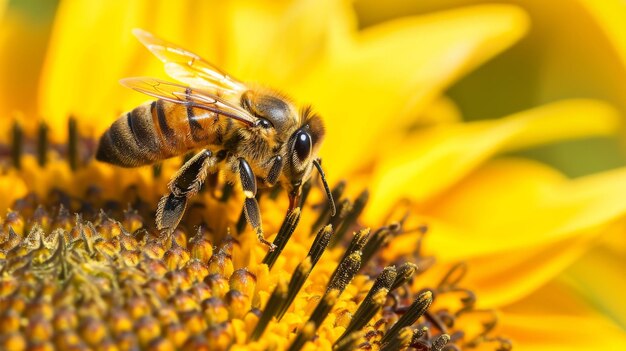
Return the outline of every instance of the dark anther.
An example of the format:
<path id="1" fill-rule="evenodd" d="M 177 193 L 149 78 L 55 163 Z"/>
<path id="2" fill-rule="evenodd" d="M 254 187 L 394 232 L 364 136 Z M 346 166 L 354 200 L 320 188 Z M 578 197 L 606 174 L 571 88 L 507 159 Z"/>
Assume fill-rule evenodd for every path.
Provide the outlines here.
<path id="1" fill-rule="evenodd" d="M 420 317 L 425 313 L 432 302 L 433 299 L 432 292 L 427 291 L 420 294 L 416 299 L 409 307 L 406 312 L 392 327 L 388 329 L 381 341 L 383 345 L 391 341 L 395 336 L 395 334 L 399 333 L 401 329 L 412 325 Z"/>
<path id="2" fill-rule="evenodd" d="M 369 198 L 369 193 L 366 189 L 359 194 L 359 195 L 354 202 L 350 210 L 345 217 L 341 225 L 336 232 L 335 238 L 339 241 L 342 239 L 346 232 L 347 232 L 352 228 L 361 214 L 366 205 Z M 332 246 L 336 245 L 336 241 L 330 244 Z"/>
<path id="3" fill-rule="evenodd" d="M 311 256 L 307 256 L 296 268 L 293 274 L 289 283 L 287 296 L 280 307 L 276 315 L 278 320 L 282 319 L 287 310 L 290 306 L 300 290 L 306 281 L 312 270 L 316 262 Z"/>
<path id="4" fill-rule="evenodd" d="M 382 340 L 380 350 L 383 351 L 389 351 L 400 350 L 405 348 L 410 345 L 413 337 L 413 331 L 410 326 L 407 326 L 402 328 L 396 332 L 388 338 Z"/>
<path id="5" fill-rule="evenodd" d="M 12 142 L 11 153 L 13 165 L 16 169 L 20 169 L 21 165 L 21 158 L 23 151 L 23 132 L 21 127 L 18 122 L 14 122 L 12 130 Z"/>
<path id="6" fill-rule="evenodd" d="M 304 343 L 312 337 L 317 329 L 328 315 L 344 290 L 346 286 L 350 283 L 354 276 L 358 272 L 360 265 L 360 253 L 356 252 L 343 262 L 341 263 L 339 268 L 340 272 L 335 277 L 329 284 L 325 293 L 316 307 L 310 316 L 309 320 L 298 334 L 291 345 L 290 350 L 300 350 Z"/>
<path id="7" fill-rule="evenodd" d="M 337 214 L 329 219 L 329 223 L 333 225 L 334 228 L 337 228 L 341 226 L 346 216 L 352 209 L 352 202 L 348 199 L 342 199 L 337 206 Z M 331 247 L 336 246 L 336 244 L 340 242 L 341 237 L 340 239 L 336 234 L 331 242 Z"/>
<path id="8" fill-rule="evenodd" d="M 265 308 L 262 313 L 257 324 L 250 337 L 250 341 L 256 341 L 261 337 L 270 321 L 278 312 L 280 307 L 284 302 L 287 296 L 288 289 L 287 284 L 283 281 L 279 281 L 276 287 L 267 302 Z"/>
<path id="9" fill-rule="evenodd" d="M 68 159 L 70 166 L 71 170 L 75 170 L 78 168 L 79 152 L 79 144 L 78 146 L 79 138 L 77 124 L 75 117 L 70 117 L 68 121 Z"/>
<path id="10" fill-rule="evenodd" d="M 396 277 L 393 283 L 390 288 L 390 291 L 393 291 L 411 279 L 417 271 L 418 267 L 414 264 L 410 262 L 407 262 L 398 268 Z"/>
<path id="11" fill-rule="evenodd" d="M 300 208 L 296 208 L 287 214 L 285 218 L 273 243 L 275 245 L 275 249 L 268 252 L 263 260 L 263 263 L 268 265 L 269 269 L 271 269 L 289 240 L 295 229 L 299 221 L 301 212 Z"/>
<path id="12" fill-rule="evenodd" d="M 391 226 L 386 226 L 380 228 L 373 233 L 365 246 L 363 250 L 363 265 L 367 264 L 374 255 L 392 239 L 392 231 Z"/>
<path id="13" fill-rule="evenodd" d="M 335 343 L 333 347 L 333 351 L 349 351 L 353 350 L 358 349 L 358 343 L 362 337 L 362 332 L 359 330 L 351 333 L 347 335 L 343 336 Z"/>
<path id="14" fill-rule="evenodd" d="M 442 279 L 437 288 L 437 292 L 443 292 L 447 291 L 452 290 L 457 286 L 460 281 L 465 275 L 467 272 L 467 266 L 465 262 L 461 262 L 454 265 L 446 274 Z"/>
<path id="15" fill-rule="evenodd" d="M 396 270 L 394 266 L 386 267 L 376 280 L 367 295 L 354 314 L 348 326 L 343 334 L 338 340 L 336 344 L 337 345 L 343 341 L 343 339 L 362 329 L 383 306 L 390 288 L 396 277 Z"/>
<path id="16" fill-rule="evenodd" d="M 38 131 L 37 154 L 37 158 L 39 166 L 44 167 L 47 161 L 47 155 L 49 147 L 48 146 L 48 126 L 44 123 L 40 123 Z"/>
<path id="17" fill-rule="evenodd" d="M 368 240 L 369 236 L 370 230 L 369 228 L 364 228 L 355 234 L 349 246 L 345 251 L 343 256 L 340 260 L 339 266 L 336 269 L 330 279 L 331 283 L 335 279 L 336 275 L 340 273 L 340 269 L 342 264 L 353 254 L 357 252 L 362 256 L 362 250 Z"/>

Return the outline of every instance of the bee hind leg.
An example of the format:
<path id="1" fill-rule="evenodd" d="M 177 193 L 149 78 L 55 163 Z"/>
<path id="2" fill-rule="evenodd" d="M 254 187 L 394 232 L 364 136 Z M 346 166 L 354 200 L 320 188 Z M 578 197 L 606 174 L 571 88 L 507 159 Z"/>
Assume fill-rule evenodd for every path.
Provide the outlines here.
<path id="1" fill-rule="evenodd" d="M 183 216 L 189 199 L 197 193 L 201 188 L 210 168 L 216 163 L 211 151 L 204 149 L 195 155 L 182 166 L 172 178 L 168 186 L 170 193 L 161 198 L 157 207 L 156 222 L 158 231 L 164 231 L 169 235 L 175 230 Z"/>
<path id="2" fill-rule="evenodd" d="M 244 212 L 246 220 L 255 230 L 259 241 L 269 247 L 270 251 L 275 250 L 275 245 L 271 243 L 264 238 L 262 227 L 261 217 L 258 203 L 255 197 L 257 192 L 257 187 L 256 178 L 248 162 L 244 158 L 239 158 L 239 171 L 238 171 L 245 197 L 244 208 Z"/>

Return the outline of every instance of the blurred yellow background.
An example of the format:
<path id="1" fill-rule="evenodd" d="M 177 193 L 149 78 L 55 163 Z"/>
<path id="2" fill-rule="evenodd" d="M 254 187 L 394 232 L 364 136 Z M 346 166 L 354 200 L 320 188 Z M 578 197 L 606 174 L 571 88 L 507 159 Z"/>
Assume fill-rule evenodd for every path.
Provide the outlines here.
<path id="1" fill-rule="evenodd" d="M 67 140 L 66 119 L 76 115 L 82 134 L 97 137 L 122 112 L 147 99 L 116 84 L 124 76 L 147 75 L 165 77 L 161 64 L 139 45 L 129 31 L 139 26 L 201 54 L 238 78 L 273 85 L 316 107 L 325 118 L 329 134 L 322 151 L 331 181 L 347 177 L 354 193 L 367 185 L 373 197 L 365 218 L 375 224 L 402 199 L 412 199 L 415 212 L 434 227 L 425 247 L 445 263 L 467 260 L 470 270 L 468 282 L 487 306 L 501 309 L 502 334 L 511 336 L 523 350 L 621 349 L 626 341 L 625 267 L 626 161 L 626 1 L 540 0 L 500 1 L 498 6 L 485 1 L 459 0 L 407 1 L 216 1 L 198 2 L 0 0 L 0 143 L 10 144 L 12 122 L 17 121 L 32 135 L 39 121 L 49 124 L 53 141 Z M 0 188 L 6 195 L 18 187 L 9 182 L 27 177 L 7 171 Z M 389 251 L 413 251 L 415 238 L 400 238 Z M 19 195 L 7 195 L 2 205 L 8 207 Z M 25 180 L 20 186 L 30 190 L 32 184 Z"/>

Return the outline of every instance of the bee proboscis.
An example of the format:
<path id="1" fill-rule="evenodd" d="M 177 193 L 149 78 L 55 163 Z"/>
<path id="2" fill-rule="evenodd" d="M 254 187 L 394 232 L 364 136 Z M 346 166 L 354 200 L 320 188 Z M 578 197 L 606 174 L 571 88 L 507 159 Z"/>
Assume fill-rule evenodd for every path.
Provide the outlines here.
<path id="1" fill-rule="evenodd" d="M 227 181 L 241 184 L 245 197 L 243 210 L 247 221 L 256 231 L 260 241 L 272 247 L 264 238 L 259 207 L 255 197 L 258 187 L 268 188 L 280 184 L 289 194 L 289 212 L 296 208 L 304 182 L 309 179 L 314 167 L 318 169 L 334 215 L 335 206 L 317 154 L 324 137 L 324 126 L 321 118 L 308 107 L 298 109 L 292 101 L 277 91 L 268 88 L 252 87 L 231 77 L 196 54 L 161 39 L 145 31 L 136 29 L 133 33 L 165 66 L 166 73 L 180 83 L 145 77 L 125 78 L 120 81 L 124 85 L 158 99 L 141 105 L 118 118 L 101 137 L 96 155 L 97 160 L 124 167 L 135 167 L 149 165 L 168 158 L 185 154 L 192 150 L 200 150 L 182 166 L 168 184 L 169 193 L 160 200 L 157 210 L 156 223 L 157 229 L 170 233 L 178 226 L 190 198 L 200 190 L 208 174 L 223 171 Z"/>

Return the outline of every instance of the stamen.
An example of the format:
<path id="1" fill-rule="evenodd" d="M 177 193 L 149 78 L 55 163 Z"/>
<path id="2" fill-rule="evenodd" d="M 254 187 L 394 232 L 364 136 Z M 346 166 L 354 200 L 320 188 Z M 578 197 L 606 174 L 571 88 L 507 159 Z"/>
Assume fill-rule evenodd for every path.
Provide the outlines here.
<path id="1" fill-rule="evenodd" d="M 411 345 L 415 345 L 421 338 L 427 336 L 428 331 L 429 333 L 428 327 L 425 326 L 420 329 L 415 329 L 414 331 L 413 338 L 411 344 Z"/>
<path id="2" fill-rule="evenodd" d="M 342 199 L 337 206 L 337 213 L 334 217 L 330 218 L 329 223 L 333 225 L 334 228 L 337 228 L 341 226 L 344 220 L 349 213 L 352 209 L 352 202 L 348 199 Z M 331 242 L 331 247 L 333 247 L 333 241 L 335 244 L 340 242 L 335 236 Z"/>
<path id="3" fill-rule="evenodd" d="M 268 300 L 265 308 L 261 315 L 257 324 L 250 337 L 250 341 L 256 341 L 261 337 L 272 318 L 278 313 L 281 306 L 285 301 L 287 297 L 288 288 L 286 282 L 282 280 L 280 280 L 277 285 L 272 294 Z"/>
<path id="4" fill-rule="evenodd" d="M 325 250 L 330 240 L 331 236 L 333 232 L 332 225 L 327 225 L 319 231 L 311 246 L 308 256 L 311 257 L 313 267 L 317 262 Z"/>
<path id="5" fill-rule="evenodd" d="M 315 326 L 315 331 L 319 327 L 328 315 L 340 296 L 343 290 L 339 288 L 330 288 L 322 298 L 320 302 L 312 313 L 309 319 L 309 322 L 313 322 Z M 345 288 L 345 286 L 342 287 Z"/>
<path id="6" fill-rule="evenodd" d="M 313 243 L 307 256 L 296 268 L 289 283 L 288 292 L 287 296 L 280 308 L 277 314 L 277 319 L 280 320 L 284 315 L 303 286 L 312 270 L 315 266 L 328 245 L 332 232 L 332 226 L 328 225 L 319 231 Z"/>
<path id="7" fill-rule="evenodd" d="M 301 212 L 299 207 L 288 213 L 283 222 L 276 237 L 273 242 L 275 246 L 274 250 L 268 251 L 268 252 L 262 262 L 262 263 L 267 264 L 270 270 L 273 266 L 286 245 L 298 224 L 300 217 Z"/>
<path id="8" fill-rule="evenodd" d="M 293 342 L 287 351 L 299 351 L 304 345 L 307 341 L 313 338 L 316 330 L 316 325 L 312 322 L 307 322 L 297 335 Z"/>
<path id="9" fill-rule="evenodd" d="M 14 121 L 12 131 L 12 144 L 11 153 L 13 166 L 17 169 L 21 169 L 21 156 L 23 152 L 23 131 L 20 124 Z"/>
<path id="10" fill-rule="evenodd" d="M 409 346 L 412 340 L 413 336 L 413 331 L 410 326 L 407 326 L 402 328 L 385 342 L 381 341 L 381 345 L 380 350 L 383 351 L 393 351 L 403 349 Z"/>
<path id="11" fill-rule="evenodd" d="M 343 263 L 353 254 L 357 252 L 361 255 L 363 254 L 361 252 L 369 237 L 370 228 L 364 228 L 355 234 L 350 244 L 344 253 L 337 268 L 333 273 L 330 279 L 331 283 L 333 281 L 340 270 Z"/>
<path id="12" fill-rule="evenodd" d="M 68 159 L 71 169 L 75 171 L 78 167 L 79 157 L 79 148 L 78 146 L 79 142 L 79 138 L 76 119 L 72 115 L 68 121 Z"/>
<path id="13" fill-rule="evenodd" d="M 366 190 L 362 191 L 354 202 L 351 209 L 345 218 L 336 232 L 336 234 L 331 243 L 331 247 L 334 247 L 354 225 L 359 217 L 363 211 L 366 205 L 369 198 L 369 192 Z"/>
<path id="14" fill-rule="evenodd" d="M 397 274 L 395 279 L 389 290 L 393 291 L 405 283 L 407 283 L 414 275 L 417 272 L 418 266 L 410 262 L 406 262 L 397 270 Z"/>
<path id="15" fill-rule="evenodd" d="M 49 147 L 48 142 L 48 126 L 43 122 L 39 124 L 38 134 L 37 151 L 37 158 L 39 166 L 42 167 L 46 165 L 47 159 L 47 155 Z"/>
<path id="16" fill-rule="evenodd" d="M 339 297 L 346 287 L 351 281 L 360 268 L 360 252 L 355 252 L 340 264 L 338 272 L 328 285 L 326 292 L 320 302 L 312 313 L 305 327 L 309 329 L 312 322 L 313 328 L 313 333 L 309 336 L 308 332 L 301 331 L 297 336 L 290 348 L 294 350 L 298 350 L 303 346 L 306 341 L 310 340 L 314 333 L 328 315 Z"/>
<path id="17" fill-rule="evenodd" d="M 432 342 L 431 350 L 434 351 L 441 351 L 447 344 L 450 340 L 450 336 L 446 334 L 443 334 L 439 336 Z"/>
<path id="18" fill-rule="evenodd" d="M 403 316 L 390 328 L 388 330 L 381 341 L 382 346 L 383 345 L 391 341 L 400 330 L 405 327 L 412 325 L 417 319 L 423 315 L 431 304 L 433 300 L 432 292 L 428 291 L 421 293 L 411 305 Z"/>
<path id="19" fill-rule="evenodd" d="M 454 289 L 466 274 L 467 272 L 467 263 L 461 262 L 454 265 L 446 274 L 442 279 L 437 288 L 438 292 L 443 292 L 448 291 Z"/>
<path id="20" fill-rule="evenodd" d="M 354 314 L 348 326 L 342 336 L 340 336 L 336 344 L 339 344 L 343 338 L 347 337 L 354 332 L 362 329 L 382 308 L 386 300 L 386 297 L 389 292 L 389 290 L 396 277 L 396 270 L 394 266 L 386 267 L 376 280 L 365 298 Z"/>
<path id="21" fill-rule="evenodd" d="M 383 247 L 392 239 L 392 235 L 395 231 L 394 232 L 395 227 L 389 226 L 384 226 L 375 231 L 368 241 L 363 250 L 363 264 L 366 265 L 378 250 Z"/>
<path id="22" fill-rule="evenodd" d="M 362 339 L 362 331 L 358 330 L 353 332 L 348 335 L 344 336 L 337 341 L 333 347 L 333 351 L 351 351 L 357 349 L 359 343 Z"/>

